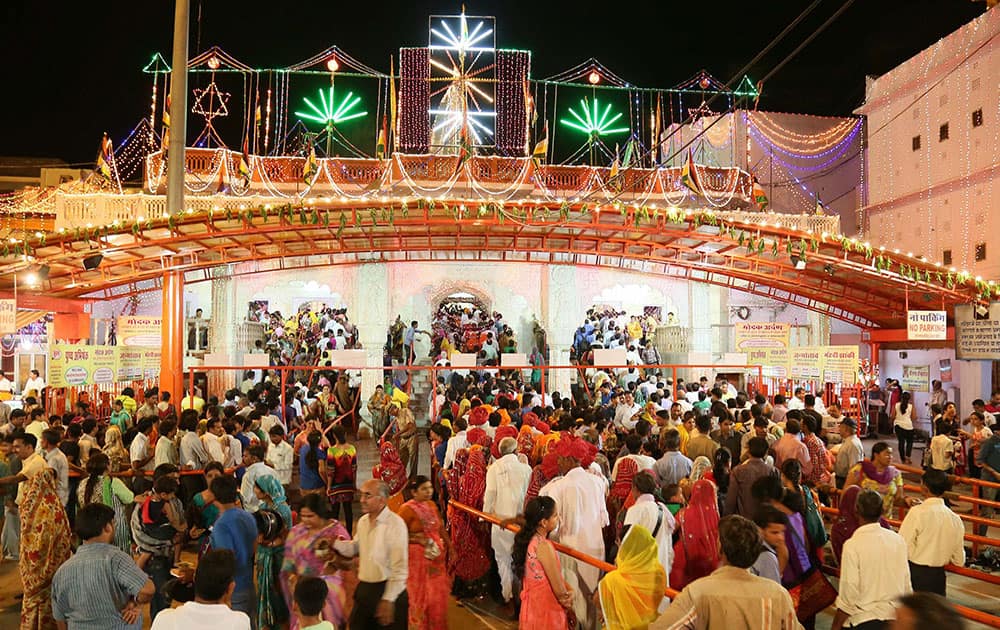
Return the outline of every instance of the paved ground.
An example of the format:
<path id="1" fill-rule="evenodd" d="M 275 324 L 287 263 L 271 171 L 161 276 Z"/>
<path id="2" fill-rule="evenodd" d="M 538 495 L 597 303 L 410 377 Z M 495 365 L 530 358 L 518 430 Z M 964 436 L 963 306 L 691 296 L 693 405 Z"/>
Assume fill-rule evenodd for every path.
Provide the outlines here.
<path id="1" fill-rule="evenodd" d="M 481 599 L 466 601 L 460 605 L 453 599 L 449 608 L 449 626 L 456 629 L 487 628 L 491 630 L 503 630 L 517 628 L 517 622 L 505 618 L 499 607 L 489 597 Z M 1000 586 L 977 580 L 949 574 L 949 595 L 951 601 L 1000 616 Z M 12 629 L 18 626 L 20 601 L 15 597 L 22 590 L 15 562 L 0 563 L 0 629 Z M 358 443 L 359 453 L 359 483 L 371 477 L 371 468 L 377 461 L 377 451 L 371 441 Z M 429 474 L 429 452 L 425 444 L 421 448 L 419 464 L 421 474 Z M 833 616 L 829 611 L 820 615 L 816 623 L 819 630 L 829 630 Z M 969 624 L 969 630 L 978 630 L 988 627 L 978 624 Z M 355 505 L 355 515 L 360 515 L 360 507 Z M 999 536 L 1000 531 L 992 530 L 990 535 Z M 866 449 L 871 445 L 866 442 Z"/>

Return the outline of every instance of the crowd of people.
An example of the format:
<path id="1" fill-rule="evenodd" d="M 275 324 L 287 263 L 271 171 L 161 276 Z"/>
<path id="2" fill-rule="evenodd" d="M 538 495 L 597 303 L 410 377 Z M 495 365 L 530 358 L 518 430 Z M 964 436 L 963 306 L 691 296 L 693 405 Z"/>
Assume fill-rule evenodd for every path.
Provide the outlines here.
<path id="1" fill-rule="evenodd" d="M 771 628 L 814 627 L 816 614 L 833 604 L 838 611 L 834 627 L 884 627 L 913 590 L 944 595 L 944 565 L 965 563 L 962 522 L 942 501 L 948 477 L 932 468 L 924 477 L 925 501 L 904 496 L 890 445 L 880 441 L 866 454 L 857 435 L 858 425 L 833 402 L 826 406 L 800 388 L 790 397 L 749 397 L 724 378 L 676 384 L 650 370 L 624 382 L 608 376 L 593 382 L 593 397 L 579 387 L 569 396 L 542 394 L 512 375 L 476 373 L 447 382 L 430 435 L 434 456 L 432 485 L 450 534 L 452 589 L 440 588 L 436 597 L 481 595 L 494 584 L 499 598 L 512 608 L 519 599 L 521 624 L 547 627 L 672 628 L 732 627 Z M 820 572 L 830 540 L 819 509 L 840 495 L 840 512 L 832 531 L 835 559 L 842 569 L 840 595 Z M 902 551 L 885 570 L 893 580 L 871 581 L 873 552 L 863 551 L 868 543 Z M 904 507 L 910 508 L 899 535 L 888 530 L 862 544 L 868 526 Z M 618 567 L 603 576 L 599 568 L 553 551 L 549 539 Z M 450 499 L 522 527 L 517 535 L 446 502 Z M 682 592 L 669 606 L 661 597 L 666 586 Z M 872 521 L 871 502 L 877 501 L 878 513 Z"/>
<path id="2" fill-rule="evenodd" d="M 252 314 L 265 328 L 265 339 L 260 349 L 270 356 L 270 365 L 316 366 L 331 367 L 329 351 L 361 348 L 358 331 L 347 315 L 347 308 L 336 309 L 325 306 L 315 309 L 308 303 L 298 307 L 296 313 L 286 318 L 280 311 L 269 312 L 263 308 Z"/>
<path id="3" fill-rule="evenodd" d="M 1 435 L 0 487 L 6 511 L 1 545 L 5 556 L 17 558 L 24 588 L 22 628 L 139 628 L 148 609 L 154 630 L 185 627 L 290 628 L 447 628 L 449 600 L 494 595 L 523 628 L 809 628 L 828 605 L 837 608 L 833 627 L 878 628 L 911 613 L 959 622 L 945 600 L 944 566 L 964 563 L 963 524 L 942 500 L 949 487 L 947 474 L 930 466 L 923 478 L 924 500 L 906 497 L 890 445 L 880 442 L 864 453 L 854 419 L 804 393 L 750 398 L 723 377 L 676 384 L 649 369 L 631 380 L 604 378 L 564 395 L 540 391 L 519 372 L 472 371 L 439 375 L 430 427 L 431 476 L 416 474 L 420 435 L 404 398 L 381 386 L 368 403 L 386 425 L 372 479 L 357 487 L 357 449 L 351 442 L 352 419 L 345 374 L 321 372 L 314 385 L 291 384 L 281 407 L 280 383 L 248 373 L 240 387 L 176 409 L 166 392 L 123 390 L 110 418 L 95 418 L 85 403 L 61 417 L 39 407 L 9 411 Z M 983 473 L 1000 479 L 1000 439 L 991 436 L 978 444 Z M 558 551 L 555 544 L 615 565 L 610 572 Z M 839 512 L 828 535 L 819 509 L 839 497 Z M 834 562 L 842 570 L 837 591 L 819 569 Z M 909 507 L 898 535 L 882 520 Z M 491 514 L 499 523 L 492 525 L 464 507 Z M 671 602 L 663 598 L 666 587 L 680 592 Z M 355 498 L 363 514 L 355 521 Z"/>

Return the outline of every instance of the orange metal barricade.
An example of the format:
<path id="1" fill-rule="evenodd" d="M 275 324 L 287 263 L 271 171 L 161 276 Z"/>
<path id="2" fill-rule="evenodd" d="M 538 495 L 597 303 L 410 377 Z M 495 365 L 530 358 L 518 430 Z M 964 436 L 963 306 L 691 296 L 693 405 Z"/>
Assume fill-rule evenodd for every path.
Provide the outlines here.
<path id="1" fill-rule="evenodd" d="M 614 570 L 615 566 L 566 546 L 552 542 L 557 551 L 606 572 Z M 957 612 L 965 618 L 985 625 L 992 628 L 1000 628 L 1000 617 L 974 609 L 959 605 L 953 604 Z M 515 532 L 520 530 L 516 526 L 502 525 L 500 520 L 493 515 L 486 513 L 454 500 L 449 500 L 449 505 L 466 512 L 483 520 Z M 831 575 L 839 576 L 839 570 L 833 567 L 823 566 L 823 572 Z M 673 589 L 667 588 L 664 594 L 670 598 L 675 598 L 680 592 Z M 966 569 L 965 571 L 973 573 L 980 573 Z M 829 507 L 824 510 L 831 510 Z"/>

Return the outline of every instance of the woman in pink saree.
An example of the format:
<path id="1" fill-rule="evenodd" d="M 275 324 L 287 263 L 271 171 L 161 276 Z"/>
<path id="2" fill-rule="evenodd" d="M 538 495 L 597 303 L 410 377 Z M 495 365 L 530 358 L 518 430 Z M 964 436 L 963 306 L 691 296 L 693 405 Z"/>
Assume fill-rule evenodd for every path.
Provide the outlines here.
<path id="1" fill-rule="evenodd" d="M 433 501 L 433 485 L 427 477 L 418 476 L 409 484 L 414 497 L 400 508 L 399 515 L 407 525 L 409 536 L 409 570 L 407 582 L 407 591 L 409 599 L 409 628 L 417 630 L 427 630 L 448 629 L 447 616 L 448 602 L 451 590 L 451 580 L 447 566 L 448 538 L 436 506 Z"/>
<path id="2" fill-rule="evenodd" d="M 333 542 L 337 540 L 349 540 L 350 536 L 342 524 L 331 516 L 330 505 L 325 496 L 320 494 L 305 495 L 299 514 L 300 523 L 292 527 L 286 539 L 284 557 L 280 573 L 280 583 L 286 601 L 291 611 L 295 585 L 300 577 L 320 577 L 326 582 L 328 589 L 327 600 L 322 612 L 323 619 L 330 622 L 335 626 L 341 626 L 346 623 L 346 594 L 343 577 L 340 571 L 328 574 L 325 565 L 334 558 Z M 296 615 L 292 614 L 289 629 L 299 630 Z"/>

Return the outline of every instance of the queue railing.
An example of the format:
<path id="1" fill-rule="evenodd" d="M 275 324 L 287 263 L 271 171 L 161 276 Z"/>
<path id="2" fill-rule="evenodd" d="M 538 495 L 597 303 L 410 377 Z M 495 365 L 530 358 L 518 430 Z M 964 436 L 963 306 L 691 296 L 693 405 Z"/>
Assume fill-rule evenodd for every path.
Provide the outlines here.
<path id="1" fill-rule="evenodd" d="M 599 569 L 604 572 L 610 572 L 617 568 L 613 565 L 556 542 L 552 543 L 557 551 L 584 563 Z M 1000 628 L 1000 617 L 978 610 L 957 604 L 952 603 L 956 611 L 963 617 L 992 628 Z M 452 499 L 447 503 L 453 507 L 463 511 L 482 520 L 499 526 L 516 533 L 520 528 L 515 525 L 504 523 L 494 515 L 482 511 Z M 839 577 L 839 569 L 823 565 L 822 569 L 825 573 Z M 664 596 L 673 599 L 680 593 L 676 589 L 666 588 Z M 838 512 L 830 508 L 823 508 L 827 511 Z M 966 570 L 972 573 L 982 573 L 977 571 Z"/>

